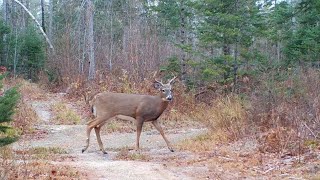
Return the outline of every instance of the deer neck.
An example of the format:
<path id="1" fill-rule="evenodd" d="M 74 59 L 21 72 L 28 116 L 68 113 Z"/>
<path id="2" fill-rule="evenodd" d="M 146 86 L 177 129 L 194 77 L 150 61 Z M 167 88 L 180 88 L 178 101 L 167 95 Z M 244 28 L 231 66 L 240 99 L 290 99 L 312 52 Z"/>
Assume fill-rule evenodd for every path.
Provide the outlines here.
<path id="1" fill-rule="evenodd" d="M 158 96 L 160 99 L 161 102 L 160 109 L 162 113 L 167 107 L 170 101 L 166 100 L 166 98 L 161 95 L 158 95 Z"/>

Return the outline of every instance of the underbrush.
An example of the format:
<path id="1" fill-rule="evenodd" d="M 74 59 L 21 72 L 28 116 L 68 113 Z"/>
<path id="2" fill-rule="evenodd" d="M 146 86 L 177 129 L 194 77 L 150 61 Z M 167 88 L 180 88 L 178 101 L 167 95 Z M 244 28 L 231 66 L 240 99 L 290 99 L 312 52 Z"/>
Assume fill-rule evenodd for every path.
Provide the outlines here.
<path id="1" fill-rule="evenodd" d="M 47 96 L 47 94 L 45 88 L 40 87 L 40 85 L 35 83 L 32 83 L 26 80 L 19 78 L 15 79 L 10 79 L 10 81 L 8 81 L 8 85 L 11 86 L 18 86 L 19 88 L 19 92 L 21 93 L 22 97 L 22 99 L 27 100 L 41 100 L 49 98 Z"/>
<path id="2" fill-rule="evenodd" d="M 293 70 L 267 74 L 263 77 L 260 86 L 258 86 L 249 98 L 251 103 L 250 114 L 251 121 L 258 127 L 257 131 L 261 133 L 259 139 L 261 140 L 262 150 L 267 152 L 288 153 L 295 155 L 303 153 L 311 148 L 304 143 L 310 141 L 319 142 L 320 138 L 320 74 L 319 70 L 313 69 L 300 69 L 298 68 Z"/>
<path id="3" fill-rule="evenodd" d="M 49 158 L 42 159 L 41 157 L 49 156 L 52 153 L 56 153 L 56 151 L 51 149 L 33 149 L 33 150 L 16 153 L 9 147 L 2 147 L 0 150 L 0 179 L 79 179 L 86 178 L 86 174 L 71 167 L 67 166 L 59 165 L 55 165 L 46 160 Z M 33 157 L 36 153 L 38 157 L 35 161 Z M 42 154 L 42 156 L 39 155 Z"/>
<path id="4" fill-rule="evenodd" d="M 42 98 L 43 96 L 42 91 L 34 84 L 28 82 L 21 79 L 10 79 L 6 81 L 4 85 L 6 90 L 12 87 L 18 87 L 19 95 L 20 93 L 20 98 L 15 108 L 14 113 L 12 117 L 13 121 L 9 122 L 6 122 L 7 125 L 14 128 L 10 128 L 7 132 L 10 136 L 17 137 L 25 135 L 32 134 L 34 131 L 34 126 L 38 121 L 38 117 L 36 113 L 28 102 L 31 98 Z M 39 92 L 39 94 L 35 93 Z"/>
<path id="5" fill-rule="evenodd" d="M 214 142 L 218 142 L 222 143 L 235 141 L 245 137 L 251 137 L 255 139 L 259 142 L 259 151 L 263 153 L 273 153 L 288 154 L 296 156 L 320 148 L 319 144 L 320 140 L 320 71 L 312 69 L 305 71 L 300 69 L 289 71 L 280 71 L 277 73 L 267 73 L 257 79 L 250 87 L 251 91 L 237 94 L 231 94 L 223 96 L 217 96 L 208 104 L 197 104 L 193 110 L 188 114 L 189 118 L 199 121 L 206 125 L 209 131 L 207 135 L 202 136 L 183 142 L 179 145 L 181 149 L 188 149 L 193 151 L 201 149 L 204 151 L 210 150 L 210 146 L 213 147 Z"/>
<path id="6" fill-rule="evenodd" d="M 34 126 L 38 121 L 39 123 L 39 118 L 36 113 L 30 105 L 26 103 L 23 99 L 21 99 L 17 107 L 15 112 L 16 112 L 13 117 L 14 121 L 12 122 L 14 127 L 17 129 L 19 129 L 20 134 L 23 135 L 28 134 L 32 134 L 34 131 Z"/>
<path id="7" fill-rule="evenodd" d="M 235 141 L 245 137 L 255 138 L 259 142 L 260 152 L 284 153 L 299 154 L 308 151 L 310 147 L 307 142 L 313 142 L 312 145 L 319 144 L 320 128 L 320 72 L 316 69 L 291 68 L 286 70 L 280 69 L 262 73 L 254 76 L 248 76 L 244 82 L 239 81 L 239 87 L 237 87 L 236 93 L 226 93 L 229 85 L 219 85 L 215 83 L 207 86 L 206 91 L 187 91 L 183 83 L 178 80 L 173 86 L 174 100 L 160 118 L 165 126 L 178 128 L 182 127 L 187 128 L 199 127 L 199 122 L 208 128 L 208 134 L 185 143 L 187 146 L 202 147 L 205 151 L 211 148 L 205 142 L 218 142 L 222 143 Z M 68 98 L 91 97 L 97 93 L 104 91 L 130 93 L 147 94 L 156 95 L 157 91 L 152 86 L 153 82 L 153 78 L 140 80 L 139 84 L 135 78 L 137 77 L 128 75 L 124 70 L 113 74 L 98 74 L 97 78 L 94 82 L 88 83 L 79 78 L 68 87 Z M 106 126 L 109 126 L 109 131 L 131 131 L 135 128 L 123 126 L 128 126 L 127 122 L 113 122 Z"/>

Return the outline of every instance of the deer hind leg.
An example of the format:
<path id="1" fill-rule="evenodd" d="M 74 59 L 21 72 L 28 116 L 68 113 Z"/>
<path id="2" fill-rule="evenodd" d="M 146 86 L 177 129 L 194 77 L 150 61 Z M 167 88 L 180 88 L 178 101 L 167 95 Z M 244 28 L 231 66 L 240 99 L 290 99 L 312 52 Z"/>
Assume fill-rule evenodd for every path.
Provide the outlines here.
<path id="1" fill-rule="evenodd" d="M 88 146 L 89 148 L 90 134 L 93 127 L 88 124 L 87 126 L 86 133 L 87 133 L 86 146 L 82 149 L 82 153 L 87 150 Z"/>
<path id="2" fill-rule="evenodd" d="M 107 154 L 107 153 L 104 148 L 103 145 L 102 140 L 101 142 L 100 132 L 101 128 L 105 123 L 106 122 L 101 122 L 103 123 L 99 124 L 95 127 L 94 127 L 96 135 L 100 150 L 105 154 Z"/>
<path id="3" fill-rule="evenodd" d="M 173 148 L 172 148 L 171 144 L 166 137 L 164 133 L 162 128 L 159 123 L 158 120 L 154 120 L 156 121 L 152 121 L 152 123 L 155 127 L 160 133 L 163 138 L 165 141 L 167 145 L 169 150 L 172 152 L 174 152 Z"/>
<path id="4" fill-rule="evenodd" d="M 90 134 L 92 129 L 96 127 L 96 126 L 102 122 L 103 122 L 104 119 L 97 118 L 93 120 L 88 122 L 86 132 L 87 133 L 86 146 L 82 149 L 82 153 L 87 150 L 88 146 L 89 148 Z"/>

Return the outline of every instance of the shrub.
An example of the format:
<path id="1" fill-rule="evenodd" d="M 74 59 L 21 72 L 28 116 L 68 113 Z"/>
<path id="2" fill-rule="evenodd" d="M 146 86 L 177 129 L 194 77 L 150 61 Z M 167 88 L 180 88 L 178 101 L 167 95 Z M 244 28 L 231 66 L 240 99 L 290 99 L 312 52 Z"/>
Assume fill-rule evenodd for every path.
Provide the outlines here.
<path id="1" fill-rule="evenodd" d="M 13 119 L 11 118 L 14 113 L 15 108 L 20 96 L 18 92 L 17 91 L 17 87 L 13 87 L 13 88 L 7 90 L 1 95 L 0 93 L 0 147 L 9 144 L 13 142 L 17 139 L 17 136 L 15 132 L 8 124 Z M 1 81 L 4 77 L 6 75 L 2 74 L 4 75 L 0 75 L 0 89 L 1 89 L 3 85 L 2 85 Z"/>

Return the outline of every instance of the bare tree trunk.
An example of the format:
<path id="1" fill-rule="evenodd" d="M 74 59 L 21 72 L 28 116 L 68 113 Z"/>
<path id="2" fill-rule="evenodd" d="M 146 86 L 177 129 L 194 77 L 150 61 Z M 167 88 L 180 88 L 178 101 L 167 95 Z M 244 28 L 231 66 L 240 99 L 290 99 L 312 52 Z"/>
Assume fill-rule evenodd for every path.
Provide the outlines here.
<path id="1" fill-rule="evenodd" d="M 89 57 L 89 64 L 90 62 L 89 69 L 89 74 L 88 78 L 89 80 L 93 80 L 95 77 L 95 65 L 94 48 L 94 30 L 93 28 L 94 24 L 93 17 L 94 13 L 93 4 L 92 0 L 87 0 L 87 18 L 88 24 L 87 22 L 88 30 L 88 39 Z"/>
<path id="2" fill-rule="evenodd" d="M 280 60 L 280 47 L 279 36 L 280 32 L 281 31 L 277 30 L 277 35 L 276 50 L 277 61 L 279 64 Z M 277 0 L 274 1 L 275 4 L 274 5 L 276 9 L 278 7 L 277 2 Z"/>
<path id="3" fill-rule="evenodd" d="M 79 70 L 80 74 L 83 74 L 84 68 L 84 64 L 86 57 L 87 50 L 86 46 L 87 38 L 86 39 L 87 35 L 87 29 L 82 23 L 82 29 L 79 30 L 83 30 L 81 32 L 83 38 L 79 37 L 81 38 L 80 41 L 80 46 L 81 50 L 79 51 L 82 51 L 79 64 Z M 82 43 L 82 48 L 81 46 Z"/>
<path id="4" fill-rule="evenodd" d="M 41 0 L 41 10 L 42 24 L 42 28 L 44 32 L 46 32 L 45 23 L 45 17 L 44 12 L 45 14 L 44 9 L 44 0 Z"/>
<path id="5" fill-rule="evenodd" d="M 239 49 L 238 51 L 239 41 L 239 37 L 235 37 L 237 38 L 235 44 L 234 55 L 233 72 L 233 87 L 232 91 L 235 92 L 236 92 L 237 88 L 237 84 L 238 68 L 238 53 Z M 235 5 L 235 11 L 238 12 L 238 0 L 236 0 Z M 238 22 L 236 22 L 236 26 L 238 29 Z"/>
<path id="6" fill-rule="evenodd" d="M 15 41 L 14 56 L 13 70 L 13 74 L 15 78 L 17 74 L 16 73 L 16 68 L 18 63 L 17 52 L 18 38 L 17 38 L 18 36 L 17 27 L 15 27 Z"/>
<path id="7" fill-rule="evenodd" d="M 111 45 L 110 49 L 109 62 L 109 67 L 110 71 L 112 71 L 113 61 L 113 50 L 114 46 L 113 41 L 113 7 L 112 9 L 113 0 L 111 0 L 110 5 L 110 18 L 111 22 L 109 23 L 111 23 L 110 28 L 111 26 L 110 32 L 111 30 L 110 35 L 110 47 Z"/>
<path id="8" fill-rule="evenodd" d="M 87 49 L 86 48 L 86 43 L 87 39 L 86 41 L 87 34 L 87 30 L 84 26 L 83 30 L 83 34 L 84 32 L 83 37 L 83 41 L 82 52 L 82 56 L 80 64 L 80 69 L 81 75 L 84 71 L 84 64 L 86 56 Z"/>
<path id="9" fill-rule="evenodd" d="M 11 28 L 15 30 L 15 39 L 14 50 L 13 65 L 14 76 L 16 75 L 16 71 L 17 57 L 17 38 L 18 32 L 17 34 L 18 30 L 18 18 L 12 18 L 12 26 Z M 18 14 L 16 6 L 16 4 L 13 4 L 12 8 L 13 14 Z"/>
<path id="10" fill-rule="evenodd" d="M 3 14 L 4 24 L 7 25 L 8 25 L 8 21 L 9 11 L 8 13 L 9 9 L 9 5 L 8 0 L 3 0 Z M 4 34 L 3 41 L 4 41 L 3 54 L 3 58 L 1 59 L 4 59 L 4 62 L 7 62 L 8 58 L 8 47 L 7 38 L 7 34 Z"/>
<path id="11" fill-rule="evenodd" d="M 229 44 L 224 44 L 223 47 L 223 52 L 224 56 L 228 56 L 231 55 L 231 49 Z M 223 76 L 224 76 L 224 80 L 227 80 L 229 78 L 230 74 L 230 72 L 226 71 Z M 224 63 L 227 67 L 228 65 L 228 63 L 225 59 Z"/>
<path id="12" fill-rule="evenodd" d="M 279 38 L 276 43 L 277 58 L 278 64 L 280 62 L 281 54 L 280 48 L 281 42 L 280 44 Z M 278 39 L 279 37 L 279 31 L 278 29 L 277 33 Z"/>
<path id="13" fill-rule="evenodd" d="M 185 25 L 186 24 L 185 9 L 184 5 L 183 0 L 181 2 L 181 11 L 180 18 L 181 22 L 180 36 L 180 42 L 183 47 L 185 46 L 186 42 Z M 185 50 L 182 50 L 181 59 L 181 79 L 185 84 L 187 73 L 186 54 L 184 51 Z"/>
<path id="14" fill-rule="evenodd" d="M 2 9 L 3 16 L 4 22 L 5 24 L 7 20 L 7 0 L 3 0 Z"/>
<path id="15" fill-rule="evenodd" d="M 25 22 L 25 27 L 27 27 L 29 23 L 29 16 L 25 13 L 24 12 L 25 20 L 24 18 Z M 30 9 L 29 6 L 30 8 L 30 4 L 29 0 L 26 0 L 25 3 L 26 8 L 29 9 Z"/>
<path id="16" fill-rule="evenodd" d="M 50 40 L 52 40 L 52 36 L 53 28 L 52 30 L 53 26 L 52 28 L 53 24 L 53 0 L 49 0 L 49 20 L 48 35 Z"/>

